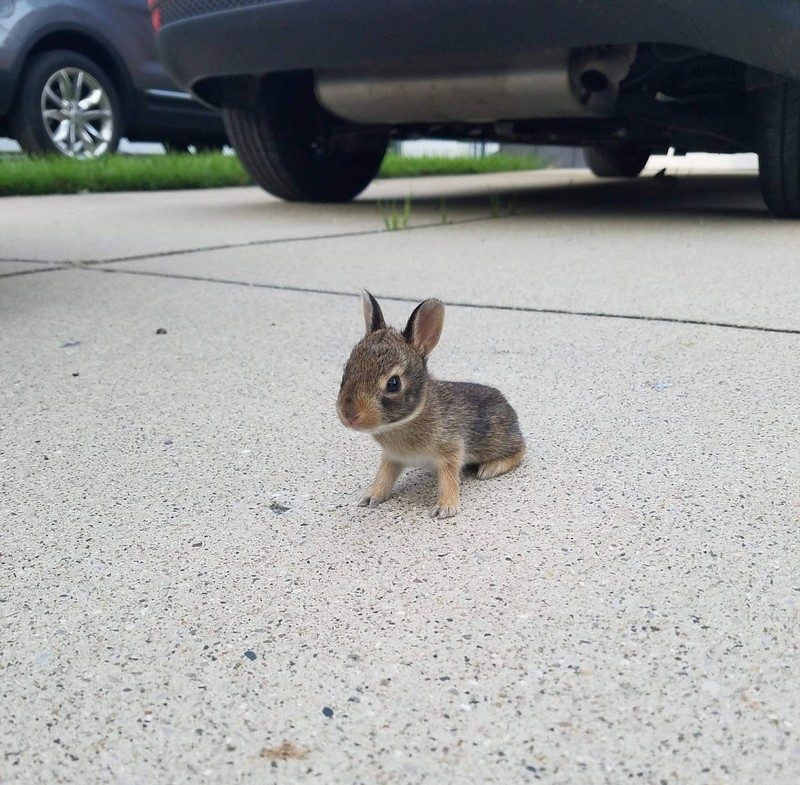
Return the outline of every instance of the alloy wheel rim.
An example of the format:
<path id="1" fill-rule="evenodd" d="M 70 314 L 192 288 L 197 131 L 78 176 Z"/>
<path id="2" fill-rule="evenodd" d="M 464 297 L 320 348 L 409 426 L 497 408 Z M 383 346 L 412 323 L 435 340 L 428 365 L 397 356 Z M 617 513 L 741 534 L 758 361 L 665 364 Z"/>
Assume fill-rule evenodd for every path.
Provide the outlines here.
<path id="1" fill-rule="evenodd" d="M 86 159 L 100 157 L 109 150 L 114 130 L 114 121 L 110 98 L 98 80 L 88 72 L 79 68 L 71 67 L 58 70 L 46 81 L 41 98 L 41 110 L 45 128 L 53 144 L 61 154 L 78 159 Z"/>

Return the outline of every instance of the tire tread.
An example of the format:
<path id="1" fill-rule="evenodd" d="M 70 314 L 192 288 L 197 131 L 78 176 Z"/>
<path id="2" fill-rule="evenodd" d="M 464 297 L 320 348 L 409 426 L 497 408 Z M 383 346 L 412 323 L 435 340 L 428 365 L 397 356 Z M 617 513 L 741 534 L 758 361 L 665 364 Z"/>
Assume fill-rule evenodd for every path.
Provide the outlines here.
<path id="1" fill-rule="evenodd" d="M 800 84 L 792 82 L 782 82 L 760 90 L 757 99 L 757 148 L 759 159 L 759 177 L 763 198 L 771 212 L 779 217 L 800 217 Z"/>
<path id="2" fill-rule="evenodd" d="M 273 78 L 265 84 L 257 107 L 227 107 L 223 112 L 229 139 L 244 166 L 258 185 L 271 194 L 287 201 L 338 202 L 350 201 L 366 187 L 377 173 L 386 150 L 386 140 L 369 140 L 360 148 L 316 157 L 311 142 L 319 132 L 318 125 L 326 119 L 313 94 L 313 84 L 302 78 Z"/>
<path id="3" fill-rule="evenodd" d="M 650 154 L 648 150 L 628 145 L 615 145 L 613 146 L 590 146 L 584 148 L 584 154 L 589 168 L 595 176 L 603 178 L 619 177 L 628 178 L 635 178 L 641 173 L 649 158 Z"/>

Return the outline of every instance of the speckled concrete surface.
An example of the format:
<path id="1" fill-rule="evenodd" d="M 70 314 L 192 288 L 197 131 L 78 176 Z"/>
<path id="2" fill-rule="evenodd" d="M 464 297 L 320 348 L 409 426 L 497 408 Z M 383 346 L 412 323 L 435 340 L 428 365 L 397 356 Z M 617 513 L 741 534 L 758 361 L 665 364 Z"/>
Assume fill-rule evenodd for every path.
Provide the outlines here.
<path id="1" fill-rule="evenodd" d="M 582 231 L 585 194 L 579 184 L 559 197 L 564 220 L 547 225 L 531 211 L 480 224 L 499 261 L 478 266 L 476 223 L 328 240 L 287 242 L 258 269 L 250 248 L 114 263 L 115 274 L 80 266 L 0 278 L 0 560 L 0 783 L 483 783 L 795 784 L 800 776 L 798 657 L 800 642 L 799 342 L 790 296 L 797 280 L 795 226 L 753 215 L 745 217 L 677 198 L 668 215 L 611 217 L 611 205 L 595 213 L 594 232 Z M 462 512 L 451 524 L 430 521 L 434 479 L 419 469 L 404 474 L 392 499 L 374 511 L 354 506 L 377 464 L 377 447 L 340 426 L 333 408 L 342 364 L 360 331 L 360 305 L 354 296 L 266 288 L 288 282 L 309 289 L 351 288 L 366 274 L 377 291 L 476 303 L 510 302 L 527 308 L 564 300 L 585 310 L 658 308 L 663 322 L 452 306 L 430 367 L 441 376 L 497 383 L 517 408 L 530 451 L 520 470 L 487 483 L 464 479 Z M 198 230 L 209 245 L 260 235 L 246 204 L 257 192 L 192 195 L 206 219 L 219 209 L 219 220 Z M 154 194 L 138 203 L 139 221 L 110 224 L 110 259 L 127 245 L 146 254 L 140 220 L 152 237 L 169 235 L 170 207 Z M 330 217 L 323 207 L 297 211 L 266 199 L 261 218 L 278 209 L 286 237 L 315 236 Z M 526 278 L 521 249 L 525 227 L 550 258 Z M 772 332 L 670 322 L 688 316 L 788 330 Z M 2 242 L 21 257 L 29 228 L 21 221 L 4 231 Z M 173 227 L 168 249 L 195 248 L 197 236 Z M 252 287 L 177 278 L 194 263 L 198 278 L 251 280 Z M 409 304 L 390 300 L 384 309 L 395 324 L 407 317 Z M 362 204 L 338 211 L 346 225 L 363 226 Z M 308 256 L 310 244 L 328 242 L 328 267 Z M 447 182 L 416 184 L 450 200 Z M 75 237 L 75 262 L 97 256 L 91 240 L 84 255 Z M 623 206 L 635 198 L 639 184 L 618 191 Z M 671 287 L 657 267 L 671 268 L 682 285 Z M 403 258 L 415 267 L 406 280 L 397 270 Z M 678 241 L 704 249 L 687 257 Z M 521 277 L 512 291 L 514 258 Z"/>

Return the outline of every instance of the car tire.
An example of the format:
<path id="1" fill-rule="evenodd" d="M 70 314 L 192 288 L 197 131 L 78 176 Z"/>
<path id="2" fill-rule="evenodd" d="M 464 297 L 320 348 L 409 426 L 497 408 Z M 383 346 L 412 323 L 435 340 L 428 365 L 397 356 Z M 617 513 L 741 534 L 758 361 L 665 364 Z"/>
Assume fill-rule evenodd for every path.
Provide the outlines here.
<path id="1" fill-rule="evenodd" d="M 800 83 L 786 81 L 761 89 L 756 95 L 757 150 L 759 161 L 759 179 L 763 197 L 770 211 L 777 217 L 800 218 Z"/>
<path id="2" fill-rule="evenodd" d="M 326 144 L 332 119 L 316 101 L 310 76 L 305 74 L 271 76 L 264 79 L 255 109 L 250 107 L 228 107 L 223 112 L 229 140 L 244 166 L 258 185 L 271 194 L 288 201 L 331 202 L 346 202 L 358 195 L 371 181 L 377 173 L 386 151 L 387 139 L 383 134 L 366 134 L 362 137 L 355 137 L 347 147 Z"/>
<path id="3" fill-rule="evenodd" d="M 96 158 L 116 150 L 121 135 L 122 115 L 119 101 L 113 82 L 98 64 L 78 52 L 67 50 L 53 50 L 35 56 L 24 70 L 9 120 L 11 132 L 25 152 L 36 154 L 54 153 L 81 159 Z"/>
<path id="4" fill-rule="evenodd" d="M 589 168 L 595 176 L 603 178 L 636 178 L 644 168 L 650 156 L 649 151 L 630 145 L 615 145 L 613 146 L 592 146 L 584 148 L 584 154 Z"/>

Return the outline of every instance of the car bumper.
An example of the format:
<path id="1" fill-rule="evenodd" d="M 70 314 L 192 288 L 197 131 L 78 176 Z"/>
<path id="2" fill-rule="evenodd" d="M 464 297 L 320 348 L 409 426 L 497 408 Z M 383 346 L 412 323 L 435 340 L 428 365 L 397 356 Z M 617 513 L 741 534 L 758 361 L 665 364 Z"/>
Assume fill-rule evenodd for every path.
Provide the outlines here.
<path id="1" fill-rule="evenodd" d="M 307 69 L 369 74 L 406 72 L 441 73 L 469 64 L 473 69 L 524 65 L 526 58 L 544 49 L 565 49 L 598 45 L 655 42 L 691 47 L 800 79 L 800 10 L 794 0 L 764 3 L 760 0 L 605 0 L 542 0 L 535 2 L 500 0 L 488 4 L 461 0 L 407 0 L 390 4 L 363 0 L 159 0 L 162 27 L 157 34 L 162 59 L 178 83 L 209 101 L 202 88 L 204 79 Z"/>

